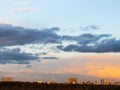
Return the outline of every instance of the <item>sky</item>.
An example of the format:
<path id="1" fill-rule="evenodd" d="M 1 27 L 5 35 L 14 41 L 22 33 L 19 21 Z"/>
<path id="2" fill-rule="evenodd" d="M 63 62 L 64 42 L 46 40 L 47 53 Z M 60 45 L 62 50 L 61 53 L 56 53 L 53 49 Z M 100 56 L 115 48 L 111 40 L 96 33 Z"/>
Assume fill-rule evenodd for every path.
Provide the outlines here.
<path id="1" fill-rule="evenodd" d="M 26 81 L 36 81 L 40 79 L 44 81 L 48 80 L 52 80 L 54 77 L 56 81 L 61 82 L 65 81 L 69 77 L 77 77 L 79 81 L 94 80 L 98 80 L 102 78 L 107 78 L 113 80 L 120 80 L 120 72 L 119 68 L 120 60 L 119 62 L 120 56 L 120 35 L 119 37 L 120 29 L 119 25 L 120 21 L 120 13 L 119 8 L 120 10 L 119 0 L 0 0 L 0 60 L 0 77 L 7 76 L 12 76 L 15 80 Z"/>

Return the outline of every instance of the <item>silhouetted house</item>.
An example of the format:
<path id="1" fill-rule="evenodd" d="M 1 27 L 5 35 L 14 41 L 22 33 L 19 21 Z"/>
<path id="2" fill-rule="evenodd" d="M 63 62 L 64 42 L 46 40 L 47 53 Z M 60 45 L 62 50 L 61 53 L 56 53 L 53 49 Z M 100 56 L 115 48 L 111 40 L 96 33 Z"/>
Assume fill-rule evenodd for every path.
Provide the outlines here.
<path id="1" fill-rule="evenodd" d="M 88 85 L 92 85 L 94 83 L 91 81 L 87 81 L 86 84 Z"/>
<path id="2" fill-rule="evenodd" d="M 114 82 L 114 85 L 120 85 L 120 82 Z"/>
<path id="3" fill-rule="evenodd" d="M 81 85 L 84 83 L 82 82 L 76 82 Z"/>
<path id="4" fill-rule="evenodd" d="M 94 82 L 95 85 L 99 85 L 100 83 L 97 81 Z"/>
<path id="5" fill-rule="evenodd" d="M 37 83 L 41 84 L 43 82 L 40 80 L 38 80 Z"/>
<path id="6" fill-rule="evenodd" d="M 3 77 L 1 78 L 2 82 L 12 82 L 13 81 L 13 77 Z"/>
<path id="7" fill-rule="evenodd" d="M 52 83 L 50 81 L 46 81 L 47 85 L 48 84 Z"/>
<path id="8" fill-rule="evenodd" d="M 67 79 L 69 80 L 67 81 L 69 85 L 70 84 L 76 84 L 77 82 L 77 78 L 72 77 Z"/>
<path id="9" fill-rule="evenodd" d="M 101 84 L 106 84 L 104 85 L 108 84 L 109 84 L 109 83 L 108 79 L 101 79 Z"/>
<path id="10" fill-rule="evenodd" d="M 54 77 L 51 82 L 51 84 L 55 84 L 56 82 Z"/>

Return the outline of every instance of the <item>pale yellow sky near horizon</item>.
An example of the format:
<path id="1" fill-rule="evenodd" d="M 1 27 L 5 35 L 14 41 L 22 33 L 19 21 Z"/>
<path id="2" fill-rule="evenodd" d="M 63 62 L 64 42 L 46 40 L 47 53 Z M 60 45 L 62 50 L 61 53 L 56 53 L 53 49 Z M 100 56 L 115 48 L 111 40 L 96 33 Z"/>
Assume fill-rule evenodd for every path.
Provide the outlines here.
<path id="1" fill-rule="evenodd" d="M 62 76 L 59 78 L 59 77 L 55 79 L 57 79 L 63 78 L 65 77 L 61 75 L 63 74 L 64 75 L 66 73 L 76 75 L 84 75 L 96 77 L 107 78 L 112 78 L 120 80 L 120 65 L 119 67 L 120 62 L 119 57 L 120 59 L 120 53 L 113 54 L 113 53 L 79 53 L 74 52 L 70 53 L 66 52 L 62 52 L 62 54 L 52 53 L 50 54 L 53 55 L 60 58 L 61 59 L 55 60 L 41 60 L 40 62 L 36 61 L 31 62 L 31 67 L 29 68 L 27 68 L 27 65 L 11 64 L 0 65 L 0 71 L 1 75 L 6 76 L 6 75 L 8 76 L 10 75 L 16 78 L 16 79 L 22 76 L 23 80 L 31 80 L 32 76 L 31 76 L 32 74 L 36 74 L 36 77 L 33 76 L 33 77 L 37 79 L 35 80 L 39 79 L 39 74 L 41 74 L 45 73 L 49 75 L 50 74 L 59 74 Z M 45 79 L 44 74 L 41 79 L 44 77 Z M 27 77 L 25 76 L 27 73 Z M 95 78 L 91 78 L 89 79 L 93 79 Z M 18 74 L 19 72 L 19 76 Z M 83 77 L 84 79 L 84 76 Z"/>

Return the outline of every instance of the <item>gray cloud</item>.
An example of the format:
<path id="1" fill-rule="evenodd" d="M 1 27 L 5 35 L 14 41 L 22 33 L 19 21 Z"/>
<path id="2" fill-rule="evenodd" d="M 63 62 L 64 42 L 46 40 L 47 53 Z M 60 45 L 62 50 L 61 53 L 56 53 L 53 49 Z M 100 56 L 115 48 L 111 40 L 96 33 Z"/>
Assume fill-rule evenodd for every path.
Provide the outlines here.
<path id="1" fill-rule="evenodd" d="M 60 58 L 54 57 L 42 57 L 42 59 L 58 59 Z"/>
<path id="2" fill-rule="evenodd" d="M 100 42 L 101 43 L 96 43 L 96 44 L 92 46 L 84 45 L 78 46 L 80 45 L 75 45 L 71 44 L 65 47 L 61 46 L 58 46 L 58 48 L 64 51 L 70 51 L 85 52 L 93 52 L 98 53 L 113 52 L 120 52 L 120 40 L 112 39 L 107 39 Z"/>
<path id="3" fill-rule="evenodd" d="M 64 51 L 68 51 L 72 52 L 70 51 L 85 52 L 92 52 L 97 53 L 112 52 L 120 52 L 120 40 L 116 40 L 114 37 L 114 39 L 110 39 L 111 35 L 109 34 L 105 34 L 95 35 L 88 33 L 84 34 L 83 34 L 79 36 L 63 36 L 62 39 L 64 40 L 75 41 L 78 43 L 76 44 L 69 44 L 69 45 L 65 47 L 62 45 L 58 45 L 57 48 Z"/>
<path id="4" fill-rule="evenodd" d="M 99 44 L 98 44 L 97 48 L 98 52 L 120 52 L 120 40 L 116 40 L 115 38 L 111 39 L 104 40 Z"/>
<path id="5" fill-rule="evenodd" d="M 44 44 L 49 44 L 47 43 L 55 44 L 53 43 L 60 44 L 61 44 L 61 42 L 55 39 L 51 38 L 52 39 L 47 39 Z"/>
<path id="6" fill-rule="evenodd" d="M 55 32 L 59 30 L 60 29 L 56 27 L 48 29 L 36 30 L 38 29 L 26 29 L 22 27 L 13 27 L 12 25 L 8 24 L 0 24 L 0 46 L 6 46 L 17 45 L 21 45 L 33 43 L 43 43 L 47 41 L 50 41 L 46 43 L 58 43 L 56 39 L 60 38 L 59 37 Z"/>
<path id="7" fill-rule="evenodd" d="M 72 45 L 73 44 L 69 45 L 63 48 L 62 50 L 65 51 L 71 51 L 84 52 L 95 52 L 93 48 L 94 47 L 88 46 L 84 46 Z"/>
<path id="8" fill-rule="evenodd" d="M 47 43 L 54 44 L 58 44 L 57 49 L 65 51 L 69 51 L 86 52 L 94 52 L 98 53 L 107 52 L 120 52 L 120 40 L 112 39 L 110 39 L 111 35 L 109 34 L 104 34 L 96 35 L 88 33 L 83 34 L 78 36 L 60 35 L 59 36 L 56 32 L 60 31 L 58 27 L 55 27 L 47 29 L 40 29 L 42 30 L 34 29 L 27 29 L 19 26 L 15 27 L 9 24 L 0 24 L 0 47 L 9 46 L 18 45 L 33 44 L 37 43 L 42 44 L 49 44 Z M 69 45 L 64 47 L 63 42 L 64 41 L 69 41 L 69 42 L 74 41 L 77 43 L 75 44 L 69 44 Z M 96 25 L 91 25 L 90 28 L 98 29 Z"/>
<path id="9" fill-rule="evenodd" d="M 62 40 L 76 41 L 78 44 L 87 45 L 85 44 L 95 43 L 101 39 L 104 38 L 108 38 L 112 35 L 108 34 L 95 35 L 88 33 L 83 34 L 78 36 L 69 36 L 65 35 L 67 36 L 62 36 Z"/>
<path id="10" fill-rule="evenodd" d="M 18 48 L 16 49 L 11 49 L 13 50 L 8 49 L 4 49 L 0 51 L 0 62 L 1 64 L 5 64 L 9 63 L 7 64 L 11 63 L 24 64 L 29 64 L 31 60 L 37 60 L 40 58 L 36 56 L 29 53 L 24 53 L 20 52 L 20 49 Z"/>
<path id="11" fill-rule="evenodd" d="M 13 13 L 20 13 L 31 12 L 35 11 L 39 8 L 35 8 L 31 7 L 33 8 L 29 7 L 31 8 L 21 8 L 13 9 L 8 12 Z"/>
<path id="12" fill-rule="evenodd" d="M 86 31 L 93 30 L 97 30 L 101 28 L 97 25 L 91 25 L 84 27 L 80 27 L 81 30 Z"/>
<path id="13" fill-rule="evenodd" d="M 93 35 L 88 33 L 89 34 L 85 34 L 81 35 L 79 40 L 78 41 L 79 44 L 83 44 L 84 45 L 92 43 L 95 43 L 101 39 L 107 37 L 107 38 L 111 36 L 108 34 L 97 35 Z"/>

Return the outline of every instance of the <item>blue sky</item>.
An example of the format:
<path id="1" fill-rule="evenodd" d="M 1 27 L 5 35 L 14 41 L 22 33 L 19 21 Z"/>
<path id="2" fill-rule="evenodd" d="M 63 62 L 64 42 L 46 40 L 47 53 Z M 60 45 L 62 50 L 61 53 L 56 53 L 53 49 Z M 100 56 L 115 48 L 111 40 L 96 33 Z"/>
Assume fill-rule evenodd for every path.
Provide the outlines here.
<path id="1" fill-rule="evenodd" d="M 40 75 L 42 80 L 45 80 L 53 78 L 53 75 L 58 80 L 64 81 L 67 77 L 74 75 L 80 79 L 85 80 L 85 76 L 89 79 L 97 80 L 101 78 L 111 78 L 120 80 L 120 72 L 119 68 L 120 68 L 119 64 L 120 54 L 120 35 L 119 37 L 120 29 L 119 25 L 120 21 L 120 9 L 119 0 L 0 0 L 0 58 L 0 73 L 0 77 L 5 76 L 13 76 L 17 80 L 27 80 L 29 81 L 38 80 Z M 113 71 L 115 73 L 109 73 Z M 104 73 L 108 73 L 107 75 Z"/>
<path id="2" fill-rule="evenodd" d="M 56 26 L 54 27 L 59 27 L 64 30 L 64 29 L 70 31 L 67 29 L 74 29 L 79 31 L 81 26 L 85 26 L 92 25 L 92 24 L 99 25 L 101 29 L 97 31 L 93 32 L 93 33 L 97 32 L 102 33 L 110 33 L 114 34 L 118 36 L 119 28 L 120 30 L 119 26 L 120 20 L 119 21 L 120 13 L 119 11 L 120 7 L 119 5 L 120 1 L 118 0 L 76 0 L 43 0 L 45 1 L 39 0 L 35 0 L 37 1 L 31 0 L 1 0 L 1 6 L 0 11 L 1 11 L 0 15 L 2 20 L 1 22 L 6 20 L 13 22 L 13 24 L 18 25 L 25 26 L 23 27 L 38 28 L 42 28 L 51 27 Z M 18 12 L 14 12 L 14 10 L 18 10 Z M 25 11 L 23 9 L 30 9 Z M 23 10 L 19 11 L 19 9 L 21 9 Z"/>

